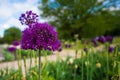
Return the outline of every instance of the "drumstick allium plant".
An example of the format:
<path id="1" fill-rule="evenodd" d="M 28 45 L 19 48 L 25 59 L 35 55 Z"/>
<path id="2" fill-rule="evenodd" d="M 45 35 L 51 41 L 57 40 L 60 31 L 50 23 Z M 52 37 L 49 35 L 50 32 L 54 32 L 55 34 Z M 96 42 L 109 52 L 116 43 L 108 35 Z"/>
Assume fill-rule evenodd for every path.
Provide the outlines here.
<path id="1" fill-rule="evenodd" d="M 22 32 L 21 47 L 21 48 L 26 50 L 29 49 L 35 50 L 39 50 L 39 80 L 40 80 L 40 70 L 41 54 L 41 50 L 48 50 L 53 51 L 61 49 L 61 43 L 58 39 L 58 34 L 55 30 L 53 26 L 52 26 L 47 23 L 39 23 L 38 20 L 38 15 L 32 12 L 33 11 L 28 11 L 25 13 L 21 14 L 20 18 L 19 19 L 22 24 L 23 25 L 27 25 L 28 27 Z"/>

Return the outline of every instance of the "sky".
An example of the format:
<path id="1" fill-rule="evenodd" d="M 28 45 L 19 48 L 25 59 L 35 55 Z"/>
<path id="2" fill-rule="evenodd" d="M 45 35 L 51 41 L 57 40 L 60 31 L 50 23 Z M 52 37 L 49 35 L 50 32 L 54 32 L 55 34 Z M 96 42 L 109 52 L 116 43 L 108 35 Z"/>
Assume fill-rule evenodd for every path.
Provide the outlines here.
<path id="1" fill-rule="evenodd" d="M 13 26 L 15 26 L 21 29 L 21 30 L 25 30 L 23 29 L 27 27 L 22 25 L 21 25 L 18 19 L 19 19 L 19 18 L 21 14 L 21 13 L 25 13 L 26 11 L 31 10 L 39 15 L 39 14 L 43 12 L 37 9 L 39 8 L 37 8 L 40 4 L 39 2 L 42 0 L 0 0 L 0 37 L 3 37 L 4 31 L 9 28 Z M 46 20 L 41 18 L 41 16 L 39 20 L 41 22 L 47 22 L 47 18 Z M 120 5 L 120 0 L 114 0 L 112 1 L 119 3 Z M 55 0 L 50 0 L 53 1 Z M 103 0 L 99 0 L 101 1 Z"/>
<path id="2" fill-rule="evenodd" d="M 19 19 L 19 18 L 21 14 L 21 13 L 25 13 L 27 11 L 31 10 L 39 15 L 39 14 L 43 12 L 37 9 L 38 5 L 40 5 L 40 0 L 0 0 L 0 37 L 3 37 L 4 31 L 9 28 L 13 26 L 15 26 L 21 29 L 21 30 L 25 30 L 23 29 L 27 27 L 22 25 L 21 25 L 18 19 Z M 40 21 L 41 22 L 45 22 L 46 20 L 40 18 L 39 22 Z"/>

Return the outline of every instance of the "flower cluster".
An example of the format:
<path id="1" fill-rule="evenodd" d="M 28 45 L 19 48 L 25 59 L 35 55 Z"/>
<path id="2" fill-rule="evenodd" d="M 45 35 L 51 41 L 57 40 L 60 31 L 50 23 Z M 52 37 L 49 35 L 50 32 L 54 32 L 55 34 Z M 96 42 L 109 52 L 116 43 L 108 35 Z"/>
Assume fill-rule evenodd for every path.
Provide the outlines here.
<path id="1" fill-rule="evenodd" d="M 22 25 L 26 24 L 24 25 L 30 25 L 37 22 L 38 20 L 38 15 L 37 14 L 32 12 L 33 11 L 26 11 L 26 13 L 21 14 L 20 18 L 19 19 Z"/>
<path id="2" fill-rule="evenodd" d="M 14 52 L 19 48 L 20 44 L 20 42 L 16 40 L 12 42 L 12 45 L 8 46 L 7 50 L 10 52 Z"/>
<path id="3" fill-rule="evenodd" d="M 106 38 L 104 36 L 100 36 L 98 39 L 99 42 L 104 43 L 106 42 Z"/>
<path id="4" fill-rule="evenodd" d="M 90 40 L 92 41 L 94 46 L 97 47 L 98 46 L 97 42 L 97 38 Z"/>
<path id="5" fill-rule="evenodd" d="M 20 44 L 19 41 L 15 40 L 17 41 L 13 41 L 12 45 L 17 46 Z"/>
<path id="6" fill-rule="evenodd" d="M 53 26 L 50 25 L 46 23 L 35 23 L 33 27 L 31 28 L 26 28 L 23 32 L 21 43 L 22 50 L 23 49 L 34 49 L 35 50 L 40 49 L 51 50 L 56 51 L 54 50 L 59 50 L 61 45 L 61 43 L 58 39 L 58 35 L 56 31 L 54 30 Z"/>
<path id="7" fill-rule="evenodd" d="M 69 44 L 65 44 L 65 48 L 71 48 L 71 45 Z"/>
<path id="8" fill-rule="evenodd" d="M 113 39 L 113 37 L 111 36 L 106 36 L 106 41 L 109 41 L 107 42 L 112 43 Z"/>
<path id="9" fill-rule="evenodd" d="M 97 37 L 91 40 L 91 41 L 95 47 L 98 46 L 97 42 L 103 43 L 103 44 L 107 42 L 112 43 L 113 39 L 113 37 L 111 36 L 101 36 Z"/>
<path id="10" fill-rule="evenodd" d="M 109 46 L 108 49 L 109 54 L 110 53 L 114 51 L 114 47 L 113 46 Z"/>
<path id="11" fill-rule="evenodd" d="M 60 51 L 62 50 L 61 45 L 61 43 L 58 39 L 58 35 L 53 26 L 52 26 L 47 23 L 39 23 L 38 20 L 38 15 L 34 13 L 31 11 L 27 11 L 27 12 L 21 15 L 19 20 L 20 20 L 21 23 L 24 24 L 28 25 L 28 29 L 27 27 L 23 32 L 21 42 L 21 48 L 24 49 L 29 49 L 38 50 L 36 49 L 42 50 L 42 49 L 54 51 L 56 50 Z"/>
<path id="12" fill-rule="evenodd" d="M 6 49 L 10 52 L 15 52 L 17 50 L 16 47 L 8 47 L 8 49 Z"/>

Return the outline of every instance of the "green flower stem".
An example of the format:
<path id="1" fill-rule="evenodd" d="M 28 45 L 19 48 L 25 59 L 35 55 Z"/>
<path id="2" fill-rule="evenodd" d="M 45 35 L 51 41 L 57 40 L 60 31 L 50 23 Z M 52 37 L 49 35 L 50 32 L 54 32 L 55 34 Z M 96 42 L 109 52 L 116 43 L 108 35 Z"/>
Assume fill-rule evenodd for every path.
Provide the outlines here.
<path id="1" fill-rule="evenodd" d="M 89 80 L 89 57 L 88 50 L 86 51 L 87 61 L 87 66 L 86 64 L 87 68 L 87 80 Z"/>
<path id="2" fill-rule="evenodd" d="M 27 80 L 27 73 L 26 62 L 26 57 L 24 55 L 24 64 L 25 72 L 26 80 Z"/>
<path id="3" fill-rule="evenodd" d="M 21 58 L 21 50 L 20 49 L 16 52 L 18 52 L 17 55 L 18 60 L 17 58 L 18 62 L 19 74 L 23 73 L 22 70 L 23 72 L 22 67 L 20 62 Z"/>
<path id="4" fill-rule="evenodd" d="M 41 50 L 39 50 L 39 63 L 38 67 L 39 71 L 39 79 L 37 80 L 41 80 L 41 69 L 40 71 L 41 63 Z"/>
<path id="5" fill-rule="evenodd" d="M 92 80 L 93 68 L 93 56 L 94 52 L 92 48 L 91 60 L 91 67 L 90 76 L 90 80 Z"/>
<path id="6" fill-rule="evenodd" d="M 107 54 L 106 52 L 107 62 L 107 77 L 106 75 L 107 80 L 109 80 L 109 55 L 108 48 L 109 44 L 106 44 Z"/>
<path id="7" fill-rule="evenodd" d="M 119 80 L 120 80 L 120 62 L 118 62 L 118 72 Z"/>
<path id="8" fill-rule="evenodd" d="M 30 69 L 31 71 L 32 59 L 32 54 L 30 50 Z"/>
<path id="9" fill-rule="evenodd" d="M 83 64 L 83 52 L 81 52 L 81 56 L 82 66 L 82 80 L 84 80 L 83 73 L 84 75 Z"/>
<path id="10" fill-rule="evenodd" d="M 74 67 L 74 80 L 76 79 L 76 69 Z M 78 49 L 76 49 L 75 54 L 75 59 L 77 59 Z"/>

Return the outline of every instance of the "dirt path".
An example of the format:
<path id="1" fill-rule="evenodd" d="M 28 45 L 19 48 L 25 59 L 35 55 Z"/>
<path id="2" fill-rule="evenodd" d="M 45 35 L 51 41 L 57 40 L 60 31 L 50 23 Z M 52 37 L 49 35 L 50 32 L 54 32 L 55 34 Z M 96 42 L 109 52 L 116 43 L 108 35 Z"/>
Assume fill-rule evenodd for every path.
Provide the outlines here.
<path id="1" fill-rule="evenodd" d="M 42 62 L 47 61 L 45 60 L 50 61 L 56 61 L 58 59 L 64 59 L 68 56 L 73 57 L 75 57 L 75 50 L 64 50 L 60 52 L 54 52 L 54 54 L 52 55 L 50 55 L 46 57 L 42 56 L 41 59 Z M 18 61 L 11 61 L 13 62 L 8 62 L 0 63 L 0 69 L 6 69 L 4 68 L 13 69 L 17 70 L 18 68 Z M 26 59 L 26 62 L 27 70 L 30 66 L 30 59 Z M 32 67 L 36 65 L 35 64 L 39 63 L 38 62 L 38 57 L 37 59 L 37 63 L 35 63 L 35 59 L 33 57 L 32 59 L 32 66 L 31 64 Z M 21 63 L 23 72 L 25 71 L 24 68 L 24 64 L 23 60 L 20 60 L 20 65 Z"/>
<path id="2" fill-rule="evenodd" d="M 60 52 L 54 52 L 54 54 L 52 55 L 50 55 L 46 57 L 42 56 L 41 59 L 42 62 L 47 61 L 55 61 L 59 59 L 64 59 L 68 57 L 69 56 L 74 58 L 76 56 L 75 51 L 76 50 L 72 50 L 68 49 L 69 50 L 63 50 Z M 18 61 L 11 61 L 13 62 L 8 62 L 0 63 L 0 69 L 6 69 L 4 68 L 13 69 L 17 70 L 18 68 Z M 28 70 L 30 68 L 30 59 L 26 59 L 26 66 Z M 38 57 L 37 59 L 37 63 L 36 62 L 35 64 L 35 60 L 36 59 L 32 58 L 32 65 L 31 66 L 34 67 L 35 65 L 36 64 L 38 65 Z M 20 64 L 22 65 L 23 74 L 24 74 L 25 68 L 24 69 L 24 64 L 23 60 L 20 60 Z M 96 52 L 96 50 L 100 50 L 101 49 L 102 51 L 103 46 L 100 46 L 94 49 Z M 80 51 L 79 49 L 78 54 L 77 56 L 80 57 L 81 49 Z"/>

